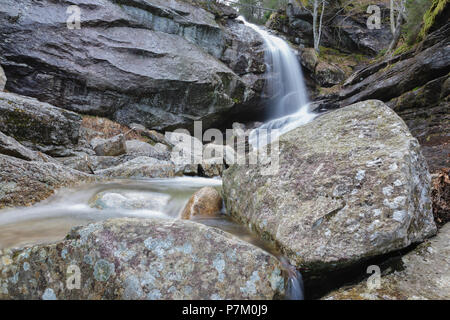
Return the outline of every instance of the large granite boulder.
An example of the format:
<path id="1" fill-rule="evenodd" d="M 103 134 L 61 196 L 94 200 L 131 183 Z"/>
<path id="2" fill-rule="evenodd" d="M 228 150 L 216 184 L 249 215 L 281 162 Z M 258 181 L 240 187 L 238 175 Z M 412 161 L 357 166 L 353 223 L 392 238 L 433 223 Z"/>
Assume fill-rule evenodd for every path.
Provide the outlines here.
<path id="1" fill-rule="evenodd" d="M 264 238 L 276 244 L 294 265 L 306 271 L 328 270 L 347 266 L 358 261 L 407 247 L 413 243 L 420 242 L 436 233 L 436 227 L 433 219 L 430 196 L 430 175 L 418 142 L 410 133 L 404 122 L 393 111 L 380 101 L 369 100 L 334 111 L 319 117 L 315 120 L 280 137 L 279 172 L 270 176 L 262 174 L 269 165 L 264 163 L 248 166 L 233 165 L 223 174 L 223 184 L 226 207 L 230 214 Z"/>
<path id="2" fill-rule="evenodd" d="M 77 112 L 108 117 L 124 124 L 139 123 L 154 129 L 163 129 L 179 127 L 190 127 L 193 120 L 202 120 L 205 127 L 221 122 L 230 111 L 247 113 L 249 109 L 247 103 L 256 95 L 240 76 L 261 74 L 261 67 L 228 66 L 222 62 L 243 55 L 244 64 L 264 66 L 263 54 L 247 59 L 253 48 L 246 49 L 244 54 L 238 54 L 237 38 L 231 37 L 231 27 L 254 34 L 253 38 L 257 37 L 256 33 L 237 21 L 231 19 L 234 15 L 224 15 L 225 22 L 215 21 L 215 15 L 198 6 L 192 5 L 189 0 L 124 0 L 90 1 L 76 0 L 69 3 L 49 0 L 39 1 L 26 0 L 19 3 L 13 0 L 4 0 L 0 9 L 0 61 L 9 79 L 6 87 L 9 91 L 33 97 Z M 73 4 L 81 9 L 81 29 L 68 28 L 67 23 L 71 15 L 67 11 Z M 255 45 L 262 47 L 262 40 Z M 232 70 L 239 70 L 239 76 Z M 241 40 L 243 46 L 248 42 Z"/>
<path id="3" fill-rule="evenodd" d="M 281 264 L 274 256 L 225 232 L 189 221 L 154 219 L 143 220 L 137 219 L 116 219 L 74 229 L 64 241 L 49 245 L 40 245 L 18 250 L 8 250 L 0 251 L 0 299 L 130 299 L 134 300 L 207 299 L 270 299 L 281 297 L 285 291 L 285 287 Z M 76 277 L 77 271 L 81 277 L 77 283 Z"/>
<path id="4" fill-rule="evenodd" d="M 40 201 L 52 195 L 57 188 L 76 185 L 76 183 L 94 181 L 93 177 L 88 175 L 53 162 L 35 161 L 27 161 L 5 155 L 0 155 L 0 208 L 19 206 L 28 206 Z"/>
<path id="5" fill-rule="evenodd" d="M 389 267 L 385 269 L 381 276 L 379 286 L 368 285 L 369 279 L 358 284 L 343 287 L 326 295 L 323 299 L 328 300 L 450 300 L 450 224 L 446 224 L 439 232 L 437 236 L 422 244 L 412 251 L 402 257 L 400 261 L 396 263 L 396 269 Z"/>
<path id="6" fill-rule="evenodd" d="M 35 99 L 4 92 L 0 92 L 0 130 L 5 134 L 14 138 L 26 146 L 39 151 L 52 155 L 60 156 L 69 155 L 71 147 L 75 147 L 78 142 L 81 122 L 81 117 L 75 113 L 39 101 Z"/>

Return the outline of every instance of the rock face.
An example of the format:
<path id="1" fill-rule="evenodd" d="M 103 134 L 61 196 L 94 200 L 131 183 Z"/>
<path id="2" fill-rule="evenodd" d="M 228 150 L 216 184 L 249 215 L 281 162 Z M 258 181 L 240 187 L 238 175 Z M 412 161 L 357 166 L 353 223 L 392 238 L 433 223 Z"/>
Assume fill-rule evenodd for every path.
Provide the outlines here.
<path id="1" fill-rule="evenodd" d="M 43 152 L 52 155 L 62 156 L 67 155 L 68 149 L 76 145 L 78 141 L 81 122 L 81 117 L 76 114 L 39 101 L 35 99 L 4 92 L 0 92 L 0 130 L 5 134 L 14 138 L 26 146 Z"/>
<path id="2" fill-rule="evenodd" d="M 432 172 L 444 167 L 450 167 L 448 155 L 450 151 L 450 132 L 449 117 L 450 103 L 449 92 L 450 82 L 449 78 L 450 68 L 450 22 L 446 22 L 437 30 L 430 34 L 415 48 L 407 52 L 392 57 L 390 56 L 377 63 L 372 64 L 358 71 L 345 81 L 343 88 L 338 94 L 327 101 L 319 103 L 319 108 L 333 109 L 369 99 L 379 99 L 395 110 L 407 124 L 412 133 L 421 143 L 425 157 Z"/>
<path id="3" fill-rule="evenodd" d="M 38 2 L 27 0 L 19 4 L 13 0 L 2 1 L 0 12 L 0 60 L 9 79 L 6 87 L 9 91 L 33 97 L 81 113 L 104 116 L 124 124 L 139 123 L 154 129 L 162 129 L 191 126 L 192 120 L 202 120 L 205 127 L 223 121 L 223 116 L 231 111 L 248 113 L 248 103 L 256 94 L 244 78 L 257 77 L 263 73 L 260 66 L 264 66 L 263 55 L 255 55 L 249 60 L 248 54 L 252 52 L 253 46 L 244 38 L 237 42 L 237 36 L 231 36 L 232 28 L 251 34 L 259 41 L 254 45 L 262 48 L 262 42 L 254 32 L 228 15 L 223 16 L 224 22 L 217 22 L 213 14 L 184 0 L 164 1 L 160 0 L 90 1 L 88 5 L 82 0 L 77 0 L 70 3 L 47 0 Z M 81 29 L 69 29 L 66 23 L 70 15 L 66 13 L 69 5 L 78 5 L 81 10 Z M 221 61 L 227 62 L 230 57 L 241 59 L 239 66 L 228 66 Z M 239 53 L 239 45 L 248 46 L 244 53 Z"/>
<path id="4" fill-rule="evenodd" d="M 215 216 L 219 214 L 222 208 L 222 198 L 219 192 L 215 188 L 209 187 L 204 187 L 198 191 L 191 197 L 183 211 L 181 215 L 182 219 L 190 219 L 195 216 Z"/>
<path id="5" fill-rule="evenodd" d="M 49 163 L 34 161 L 27 161 L 0 154 L 0 208 L 18 206 L 28 206 L 40 201 L 52 195 L 55 189 L 65 186 L 70 186 L 82 181 L 92 181 L 93 178 L 83 173 L 67 168 L 55 163 Z"/>
<path id="6" fill-rule="evenodd" d="M 324 115 L 312 122 L 280 137 L 279 173 L 271 176 L 261 175 L 267 164 L 249 166 L 232 166 L 224 173 L 223 182 L 225 202 L 228 213 L 255 231 L 263 238 L 275 243 L 294 265 L 306 271 L 315 271 L 342 267 L 363 259 L 383 254 L 406 247 L 413 243 L 420 242 L 436 233 L 436 228 L 432 215 L 430 195 L 430 176 L 418 142 L 410 133 L 404 122 L 390 109 L 380 101 L 371 100 L 346 107 Z"/>
<path id="7" fill-rule="evenodd" d="M 395 271 L 381 277 L 380 288 L 369 288 L 366 281 L 356 285 L 342 288 L 327 295 L 322 299 L 331 300 L 437 300 L 450 300 L 450 248 L 448 244 L 450 243 L 450 224 L 446 224 L 440 231 L 436 237 L 419 246 L 414 250 L 401 258 L 401 270 Z"/>
<path id="8" fill-rule="evenodd" d="M 73 230 L 66 240 L 52 245 L 42 245 L 15 251 L 7 250 L 0 252 L 0 266 L 2 270 L 0 277 L 0 299 L 130 299 L 134 300 L 187 299 L 271 299 L 279 297 L 284 294 L 284 279 L 282 275 L 280 262 L 273 256 L 220 230 L 188 221 L 125 219 L 117 219 L 91 225 Z M 71 290 L 66 285 L 76 283 L 72 277 L 75 265 L 81 273 L 80 288 Z"/>
<path id="9" fill-rule="evenodd" d="M 6 83 L 7 80 L 5 75 L 4 71 L 0 65 L 0 92 L 4 90 Z"/>
<path id="10" fill-rule="evenodd" d="M 127 153 L 127 146 L 125 136 L 122 134 L 116 136 L 109 139 L 104 139 L 98 138 L 91 140 L 91 144 L 97 156 L 117 156 L 122 155 Z"/>

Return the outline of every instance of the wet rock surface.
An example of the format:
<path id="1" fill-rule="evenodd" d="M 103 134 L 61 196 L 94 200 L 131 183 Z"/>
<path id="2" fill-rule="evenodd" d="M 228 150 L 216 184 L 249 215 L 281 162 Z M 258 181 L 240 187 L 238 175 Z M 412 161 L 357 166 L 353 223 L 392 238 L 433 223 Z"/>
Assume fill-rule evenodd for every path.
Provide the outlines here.
<path id="1" fill-rule="evenodd" d="M 90 204 L 93 207 L 103 210 L 111 209 L 116 210 L 126 209 L 127 210 L 156 210 L 162 212 L 164 208 L 168 203 L 170 199 L 170 195 L 153 192 L 144 192 L 117 190 L 109 190 L 98 193 L 95 197 L 91 199 Z"/>
<path id="2" fill-rule="evenodd" d="M 280 138 L 280 157 L 278 174 L 266 175 L 262 174 L 271 164 L 240 166 L 234 165 L 224 172 L 223 183 L 225 202 L 228 212 L 236 219 L 279 247 L 293 265 L 311 272 L 335 269 L 372 257 L 407 247 L 411 244 L 420 242 L 436 233 L 436 226 L 433 220 L 430 195 L 430 175 L 418 142 L 410 133 L 404 122 L 389 108 L 381 102 L 372 100 L 356 104 L 321 116 L 312 122 L 296 129 Z"/>
<path id="3" fill-rule="evenodd" d="M 394 271 L 381 277 L 380 288 L 369 287 L 366 280 L 354 286 L 347 286 L 328 294 L 322 299 L 331 300 L 433 300 L 437 299 L 442 300 L 446 300 L 450 299 L 450 249 L 449 245 L 450 239 L 450 224 L 446 224 L 439 232 L 437 236 L 420 245 L 415 249 L 401 258 L 401 270 Z"/>
<path id="4" fill-rule="evenodd" d="M 285 291 L 284 279 L 280 262 L 273 256 L 220 230 L 195 223 L 181 220 L 176 221 L 152 219 L 115 219 L 74 229 L 65 240 L 54 244 L 37 246 L 16 250 L 0 250 L 0 299 L 113 299 L 154 300 L 167 299 L 270 299 L 281 297 Z M 68 283 L 74 285 L 74 270 L 81 271 L 80 289 L 72 290 L 68 289 Z"/>

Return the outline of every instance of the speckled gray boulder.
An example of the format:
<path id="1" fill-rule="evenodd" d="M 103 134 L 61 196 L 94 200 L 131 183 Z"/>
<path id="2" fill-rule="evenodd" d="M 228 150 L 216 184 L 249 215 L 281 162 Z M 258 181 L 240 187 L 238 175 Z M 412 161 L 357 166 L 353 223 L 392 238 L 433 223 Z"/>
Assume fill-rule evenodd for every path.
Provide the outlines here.
<path id="1" fill-rule="evenodd" d="M 233 216 L 265 238 L 275 243 L 295 266 L 311 271 L 339 268 L 367 258 L 397 250 L 421 241 L 437 233 L 431 209 L 430 190 L 430 176 L 418 142 L 410 133 L 404 122 L 390 109 L 380 101 L 370 100 L 346 107 L 324 115 L 311 122 L 280 137 L 280 166 L 278 175 L 266 176 L 260 174 L 266 165 L 246 166 L 233 166 L 224 173 L 223 184 L 226 207 Z"/>
<path id="2" fill-rule="evenodd" d="M 52 245 L 41 245 L 19 250 L 0 250 L 0 299 L 270 299 L 279 297 L 284 294 L 285 283 L 280 263 L 275 257 L 222 231 L 189 221 L 148 219 L 116 219 L 102 222 L 73 230 L 66 240 Z M 81 276 L 79 289 L 70 289 L 77 282 L 71 276 L 77 273 L 69 270 L 79 270 Z"/>

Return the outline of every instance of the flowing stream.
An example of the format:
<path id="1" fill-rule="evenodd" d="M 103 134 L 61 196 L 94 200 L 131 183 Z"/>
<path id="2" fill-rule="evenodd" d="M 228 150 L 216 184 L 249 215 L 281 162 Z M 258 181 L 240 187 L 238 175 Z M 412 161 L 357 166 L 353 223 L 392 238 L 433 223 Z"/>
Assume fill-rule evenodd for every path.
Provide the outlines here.
<path id="1" fill-rule="evenodd" d="M 249 27 L 256 31 L 264 40 L 266 47 L 265 59 L 267 67 L 267 71 L 270 75 L 267 80 L 266 87 L 267 93 L 273 98 L 270 103 L 270 120 L 260 127 L 252 131 L 249 138 L 250 143 L 257 148 L 285 133 L 313 120 L 316 115 L 309 111 L 309 101 L 305 83 L 301 67 L 297 57 L 286 41 L 269 33 L 258 26 L 247 22 L 242 16 L 237 19 L 242 21 Z M 259 137 L 274 129 L 278 129 L 276 133 L 271 133 L 270 140 L 265 137 Z"/>
<path id="2" fill-rule="evenodd" d="M 55 242 L 62 240 L 73 227 L 113 218 L 127 217 L 144 218 L 156 217 L 164 219 L 177 219 L 191 196 L 202 187 L 211 186 L 220 189 L 223 182 L 219 179 L 209 179 L 197 177 L 180 177 L 167 179 L 123 180 L 116 180 L 112 182 L 86 185 L 75 189 L 60 189 L 50 198 L 31 207 L 23 208 L 5 209 L 0 211 L 0 249 Z M 224 213 L 217 218 L 205 217 L 195 217 L 194 221 L 229 232 L 243 240 L 277 256 L 282 262 L 289 275 L 287 299 L 298 299 L 303 297 L 303 291 L 299 286 L 298 274 L 287 264 L 276 250 L 251 233 L 244 227 L 234 222 Z"/>

